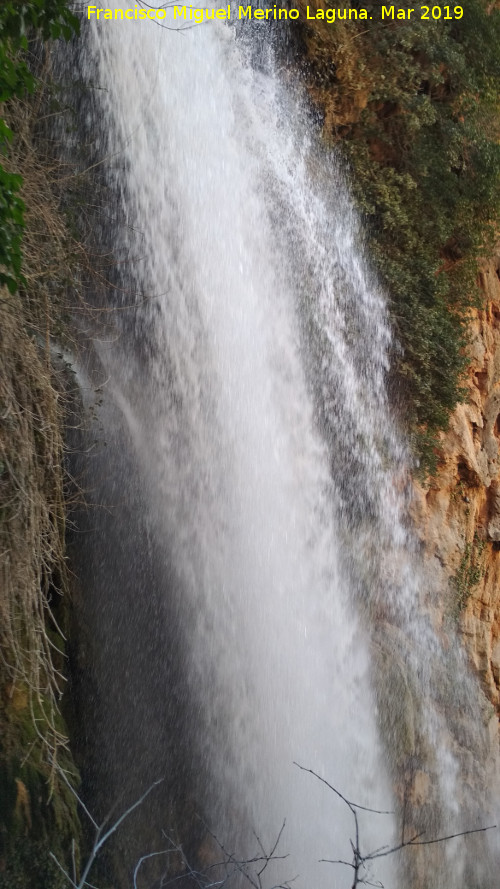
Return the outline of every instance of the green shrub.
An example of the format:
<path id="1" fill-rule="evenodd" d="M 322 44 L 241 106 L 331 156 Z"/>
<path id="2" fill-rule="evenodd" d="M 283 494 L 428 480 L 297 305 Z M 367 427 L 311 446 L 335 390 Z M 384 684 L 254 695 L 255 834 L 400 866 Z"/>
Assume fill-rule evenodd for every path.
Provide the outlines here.
<path id="1" fill-rule="evenodd" d="M 3 0 L 0 10 L 0 104 L 34 90 L 35 80 L 26 63 L 24 55 L 28 48 L 28 35 L 45 40 L 63 37 L 68 39 L 78 31 L 79 23 L 64 0 L 9 0 Z M 18 193 L 22 184 L 21 176 L 9 171 L 0 163 L 0 286 L 5 284 L 13 294 L 23 281 L 21 244 L 24 225 L 24 204 Z M 0 117 L 0 156 L 7 156 L 12 134 L 4 119 Z"/>
<path id="2" fill-rule="evenodd" d="M 455 593 L 454 612 L 457 617 L 465 610 L 473 589 L 476 587 L 484 575 L 484 569 L 482 557 L 486 546 L 486 541 L 481 539 L 475 532 L 473 540 L 466 543 L 457 574 L 452 579 L 452 585 Z"/>
<path id="3" fill-rule="evenodd" d="M 18 175 L 9 173 L 0 165 L 0 285 L 6 285 L 12 293 L 17 289 L 18 283 L 22 280 L 21 271 L 22 257 L 21 248 L 22 234 L 24 226 L 24 203 L 18 194 L 22 181 L 22 177 Z M 2 122 L 0 120 L 0 136 Z"/>
<path id="4" fill-rule="evenodd" d="M 309 60 L 306 73 L 313 85 L 313 97 L 333 112 L 326 116 L 329 139 L 341 142 L 350 167 L 353 190 L 368 227 L 371 255 L 388 294 L 396 338 L 401 348 L 394 353 L 393 388 L 419 451 L 430 464 L 437 431 L 446 427 L 450 412 L 463 396 L 463 377 L 467 364 L 467 312 L 482 301 L 476 281 L 479 259 L 488 252 L 499 227 L 500 207 L 500 10 L 481 0 L 468 0 L 461 20 L 422 21 L 414 15 L 409 22 L 380 22 L 380 5 L 351 2 L 351 6 L 364 6 L 374 18 L 369 22 L 329 25 L 314 23 L 305 36 Z"/>
<path id="5" fill-rule="evenodd" d="M 28 838 L 23 838 L 10 856 L 5 865 L 5 869 L 0 872 L 0 889 L 42 889 L 67 889 L 68 883 L 55 862 L 50 856 L 49 850 L 45 844 L 38 842 L 34 842 Z"/>

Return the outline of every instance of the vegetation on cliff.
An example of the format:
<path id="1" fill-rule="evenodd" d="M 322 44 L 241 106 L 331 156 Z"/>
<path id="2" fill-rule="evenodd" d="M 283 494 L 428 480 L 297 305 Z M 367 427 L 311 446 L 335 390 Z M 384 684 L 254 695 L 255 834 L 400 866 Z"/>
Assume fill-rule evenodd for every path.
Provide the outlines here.
<path id="1" fill-rule="evenodd" d="M 55 169 L 40 128 L 41 87 L 27 61 L 28 33 L 41 40 L 71 36 L 78 23 L 63 0 L 13 0 L 0 5 L 0 207 L 0 800 L 0 888 L 56 889 L 66 884 L 47 852 L 67 860 L 71 838 L 79 834 L 74 797 L 60 784 L 52 762 L 73 769 L 58 704 L 64 683 L 64 623 L 60 592 L 64 585 L 63 387 L 55 372 L 51 353 L 64 311 L 64 298 L 81 257 L 61 214 L 60 170 Z M 498 226 L 500 207 L 499 89 L 500 85 L 500 11 L 478 0 L 469 0 L 462 20 L 393 22 L 325 23 L 315 19 L 303 26 L 307 78 L 314 101 L 324 110 L 324 128 L 330 142 L 342 142 L 351 168 L 353 187 L 369 227 L 372 255 L 386 286 L 401 350 L 395 354 L 394 389 L 428 466 L 437 431 L 445 427 L 449 414 L 462 394 L 462 378 L 466 365 L 466 312 L 480 297 L 475 285 L 477 263 Z M 477 541 L 466 547 L 456 580 L 458 607 L 463 609 L 480 570 Z"/>
<path id="2" fill-rule="evenodd" d="M 487 252 L 500 220 L 500 8 L 483 0 L 469 0 L 460 19 L 421 20 L 418 6 L 410 21 L 381 21 L 379 4 L 352 1 L 344 6 L 367 9 L 373 20 L 328 23 L 314 19 L 303 26 L 306 76 L 314 102 L 323 110 L 325 135 L 331 142 L 341 142 L 350 166 L 353 189 L 367 224 L 371 254 L 389 296 L 396 336 L 401 348 L 394 356 L 393 388 L 404 416 L 413 433 L 417 451 L 430 466 L 437 432 L 446 427 L 449 415 L 463 395 L 463 375 L 467 365 L 467 311 L 481 299 L 476 283 L 478 259 Z"/>
<path id="3" fill-rule="evenodd" d="M 0 105 L 14 98 L 21 98 L 35 90 L 36 80 L 27 62 L 28 36 L 44 40 L 55 39 L 63 36 L 69 39 L 79 26 L 78 20 L 70 10 L 64 0 L 30 0 L 21 4 L 17 2 L 5 2 L 0 9 Z M 18 171 L 9 170 L 0 162 L 0 285 L 6 285 L 13 294 L 23 280 L 21 242 L 24 225 L 24 203 L 19 193 L 22 185 L 22 178 Z M 13 138 L 13 131 L 2 114 L 0 118 L 0 156 L 6 156 Z"/>
<path id="4" fill-rule="evenodd" d="M 33 76 L 26 33 L 36 41 L 43 57 L 43 39 L 70 35 L 76 21 L 61 0 L 4 3 L 0 9 L 0 546 L 0 888 L 56 889 L 65 884 L 49 854 L 51 849 L 66 861 L 72 836 L 79 834 L 75 800 L 58 777 L 55 765 L 74 771 L 60 709 L 65 670 L 64 639 L 66 617 L 61 605 L 65 581 L 64 539 L 65 519 L 63 457 L 64 388 L 54 369 L 51 353 L 54 333 L 59 333 L 63 312 L 63 297 L 75 268 L 75 245 L 67 230 L 61 210 L 58 174 L 40 131 L 40 118 L 45 99 L 42 81 Z"/>

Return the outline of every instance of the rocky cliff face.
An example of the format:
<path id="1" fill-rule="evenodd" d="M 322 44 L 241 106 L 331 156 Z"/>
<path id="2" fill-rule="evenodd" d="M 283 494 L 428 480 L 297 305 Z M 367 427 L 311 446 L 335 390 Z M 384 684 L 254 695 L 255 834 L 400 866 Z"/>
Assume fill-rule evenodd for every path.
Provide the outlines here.
<path id="1" fill-rule="evenodd" d="M 480 284 L 485 296 L 485 309 L 475 312 L 471 322 L 471 348 L 472 362 L 467 383 L 469 392 L 466 402 L 458 406 L 452 416 L 448 432 L 441 437 L 438 477 L 428 486 L 415 485 L 414 518 L 431 569 L 441 575 L 449 588 L 445 609 L 456 617 L 472 662 L 480 677 L 485 692 L 500 717 L 500 248 L 497 255 L 482 268 Z"/>

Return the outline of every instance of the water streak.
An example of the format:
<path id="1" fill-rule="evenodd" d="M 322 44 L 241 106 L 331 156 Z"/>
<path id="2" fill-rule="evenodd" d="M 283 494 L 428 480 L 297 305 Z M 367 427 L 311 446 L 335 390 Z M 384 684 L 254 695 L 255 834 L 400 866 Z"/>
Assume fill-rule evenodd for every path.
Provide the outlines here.
<path id="1" fill-rule="evenodd" d="M 246 43 L 230 28 L 213 24 L 175 34 L 148 22 L 89 24 L 86 73 L 99 87 L 89 128 L 99 127 L 96 155 L 106 158 L 106 179 L 117 202 L 113 249 L 124 261 L 112 324 L 94 338 L 96 360 L 107 386 L 100 418 L 108 439 L 108 452 L 95 457 L 93 488 L 113 516 L 96 520 L 103 537 L 89 537 L 93 554 L 82 572 L 90 593 L 84 609 L 94 642 L 90 658 L 98 686 L 101 751 L 94 766 L 109 795 L 137 768 L 141 781 L 177 767 L 183 756 L 197 777 L 176 784 L 219 837 L 246 853 L 253 828 L 269 843 L 287 818 L 283 847 L 292 854 L 269 878 L 300 876 L 300 886 L 344 887 L 350 878 L 342 869 L 316 863 L 319 858 L 349 858 L 350 817 L 331 793 L 293 765 L 294 760 L 320 773 L 352 799 L 374 808 L 398 808 L 389 781 L 403 780 L 411 757 L 435 776 L 432 828 L 448 827 L 459 811 L 459 758 L 439 695 L 435 671 L 443 652 L 424 601 L 425 582 L 405 519 L 406 455 L 391 418 L 384 384 L 391 341 L 384 301 L 365 265 L 359 228 L 339 171 L 317 146 L 303 103 L 284 85 L 268 48 L 251 65 Z M 363 836 L 373 847 L 394 840 L 395 818 L 364 817 Z M 428 749 L 426 764 L 418 739 L 401 753 L 401 737 L 413 720 Z M 463 708 L 475 693 L 456 645 L 450 646 L 467 688 L 457 700 Z M 438 865 L 458 883 L 467 863 L 454 849 L 454 861 Z M 388 889 L 400 884 L 388 858 L 375 872 Z M 160 702 L 176 698 L 177 718 Z"/>

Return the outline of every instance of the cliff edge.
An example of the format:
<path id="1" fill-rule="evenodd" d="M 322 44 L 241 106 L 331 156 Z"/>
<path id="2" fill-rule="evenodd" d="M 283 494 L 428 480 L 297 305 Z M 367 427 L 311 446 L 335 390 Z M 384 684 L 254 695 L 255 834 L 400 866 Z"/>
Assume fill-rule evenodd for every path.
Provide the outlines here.
<path id="1" fill-rule="evenodd" d="M 466 383 L 468 391 L 466 400 L 457 406 L 451 417 L 448 431 L 440 435 L 438 471 L 432 482 L 426 486 L 416 483 L 413 507 L 413 519 L 430 567 L 442 576 L 448 587 L 448 600 L 442 603 L 457 619 L 472 663 L 480 678 L 484 691 L 500 717 L 500 247 L 480 273 L 480 286 L 484 295 L 484 308 L 473 311 L 470 326 L 470 347 L 471 362 Z"/>

